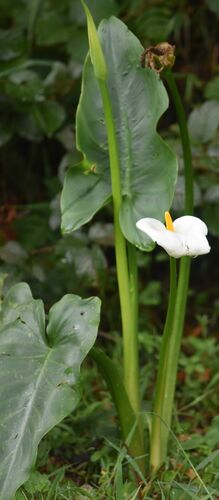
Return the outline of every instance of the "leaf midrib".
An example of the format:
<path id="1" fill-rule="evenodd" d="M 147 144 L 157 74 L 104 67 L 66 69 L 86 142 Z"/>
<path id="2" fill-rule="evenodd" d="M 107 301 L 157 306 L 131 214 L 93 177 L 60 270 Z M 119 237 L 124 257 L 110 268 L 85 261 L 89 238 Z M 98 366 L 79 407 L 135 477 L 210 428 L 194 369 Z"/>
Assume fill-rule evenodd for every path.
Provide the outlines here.
<path id="1" fill-rule="evenodd" d="M 119 154 L 120 162 L 120 170 L 122 190 L 123 194 L 130 196 L 132 195 L 131 185 L 132 161 L 133 157 L 131 143 L 132 145 L 132 140 L 131 129 L 129 125 L 129 121 L 128 116 L 126 111 L 126 91 L 123 91 L 124 88 L 121 75 L 121 68 L 117 69 L 117 57 L 115 49 L 116 49 L 115 45 L 112 41 L 113 37 L 111 33 L 111 24 L 110 26 L 110 46 L 112 57 L 113 62 L 115 70 L 113 76 L 116 83 L 113 87 L 117 94 L 117 99 L 121 111 L 119 115 L 122 118 L 119 121 L 119 127 L 116 127 L 117 137 L 117 142 Z M 123 147 L 127 160 L 126 165 L 123 165 L 121 145 L 123 143 Z M 125 136 L 123 133 L 123 140 L 122 142 L 122 136 L 120 130 L 125 130 Z M 115 124 L 116 122 L 116 115 L 115 117 Z"/>
<path id="2" fill-rule="evenodd" d="M 9 481 L 11 481 L 11 471 L 14 465 L 16 459 L 20 444 L 22 440 L 26 430 L 33 405 L 36 398 L 36 394 L 38 393 L 38 389 L 40 385 L 45 369 L 51 354 L 53 351 L 53 349 L 46 346 L 49 350 L 48 354 L 43 365 L 37 380 L 37 382 L 35 386 L 36 390 L 33 392 L 33 396 L 31 397 L 30 402 L 28 406 L 28 410 L 22 424 L 20 435 L 18 441 L 17 439 L 14 455 L 9 467 L 7 470 L 7 474 L 4 480 L 4 481 L 1 492 L 1 496 L 6 493 L 7 495 L 8 491 L 7 492 L 8 488 L 7 486 L 8 482 L 8 478 L 9 476 Z"/>

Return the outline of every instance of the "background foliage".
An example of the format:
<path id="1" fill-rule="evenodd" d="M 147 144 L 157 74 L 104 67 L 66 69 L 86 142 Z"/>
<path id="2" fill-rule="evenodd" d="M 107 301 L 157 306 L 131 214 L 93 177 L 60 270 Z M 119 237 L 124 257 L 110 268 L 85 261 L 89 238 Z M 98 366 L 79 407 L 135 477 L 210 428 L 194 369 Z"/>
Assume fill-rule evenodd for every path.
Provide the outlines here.
<path id="1" fill-rule="evenodd" d="M 87 36 L 85 19 L 79 0 L 0 0 L 0 223 L 0 260 L 1 282 L 5 291 L 13 284 L 23 279 L 31 285 L 34 297 L 43 297 L 47 309 L 65 293 L 96 294 L 102 298 L 103 306 L 99 344 L 108 342 L 108 350 L 114 358 L 120 350 L 118 315 L 118 302 L 114 268 L 112 214 L 110 207 L 105 207 L 90 224 L 68 236 L 63 237 L 60 232 L 59 197 L 66 168 L 80 161 L 81 155 L 76 151 L 74 121 L 79 97 L 82 67 L 87 50 Z M 175 429 L 180 445 L 176 444 L 169 470 L 165 471 L 155 486 L 152 498 L 159 497 L 161 489 L 172 498 L 185 498 L 179 495 L 201 494 L 192 474 L 192 470 L 183 448 L 197 467 L 207 484 L 218 489 L 218 440 L 217 436 L 218 414 L 216 391 L 217 383 L 217 341 L 219 306 L 218 280 L 219 190 L 219 51 L 217 34 L 219 13 L 217 0 L 188 1 L 130 0 L 114 1 L 89 0 L 88 4 L 97 23 L 104 17 L 119 16 L 139 38 L 142 44 L 146 46 L 166 40 L 176 45 L 176 59 L 175 70 L 179 87 L 185 102 L 193 151 L 196 214 L 207 222 L 210 232 L 211 254 L 193 262 L 189 308 L 178 379 L 178 412 L 175 419 Z M 60 498 L 60 494 L 67 498 L 81 498 L 81 484 L 85 485 L 85 498 L 96 498 L 98 485 L 100 497 L 127 498 L 133 494 L 134 484 L 123 482 L 121 464 L 126 460 L 125 451 L 121 449 L 120 462 L 115 462 L 115 448 L 119 445 L 114 423 L 115 417 L 111 402 L 90 361 L 81 378 L 85 396 L 77 413 L 53 431 L 41 445 L 38 458 L 38 471 L 34 472 L 26 487 L 27 498 Z M 149 411 L 154 377 L 154 364 L 158 354 L 159 341 L 164 315 L 167 285 L 168 266 L 165 256 L 157 250 L 152 254 L 139 254 L 141 319 L 140 330 L 142 369 L 142 391 L 147 402 L 145 409 Z M 175 216 L 181 213 L 183 202 L 183 188 L 181 164 L 181 148 L 174 110 L 171 105 L 159 124 L 159 130 L 180 157 L 180 169 L 173 207 Z M 20 491 L 18 498 L 26 498 Z"/>

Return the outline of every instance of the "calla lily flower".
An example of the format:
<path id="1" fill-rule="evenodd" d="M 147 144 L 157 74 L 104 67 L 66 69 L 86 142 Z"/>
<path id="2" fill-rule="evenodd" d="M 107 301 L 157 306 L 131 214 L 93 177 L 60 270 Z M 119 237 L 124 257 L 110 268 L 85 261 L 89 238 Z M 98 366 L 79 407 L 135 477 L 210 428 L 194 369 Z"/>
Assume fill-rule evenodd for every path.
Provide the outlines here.
<path id="1" fill-rule="evenodd" d="M 169 213 L 170 212 L 165 212 L 165 218 L 166 226 L 158 220 L 153 218 L 144 218 L 139 220 L 136 224 L 137 228 L 147 234 L 152 240 L 165 249 L 170 256 L 177 258 L 184 256 L 195 256 L 206 254 L 210 252 L 210 247 L 206 236 L 208 232 L 206 224 L 199 218 L 192 216 L 183 216 L 173 221 Z"/>

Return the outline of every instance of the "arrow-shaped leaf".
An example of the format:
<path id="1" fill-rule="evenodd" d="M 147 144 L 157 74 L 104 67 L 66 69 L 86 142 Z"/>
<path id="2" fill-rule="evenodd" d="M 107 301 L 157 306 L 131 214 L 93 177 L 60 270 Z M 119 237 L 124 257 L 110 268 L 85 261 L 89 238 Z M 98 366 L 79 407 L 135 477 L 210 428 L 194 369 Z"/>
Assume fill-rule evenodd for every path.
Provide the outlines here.
<path id="1" fill-rule="evenodd" d="M 100 301 L 96 297 L 84 300 L 74 295 L 66 295 L 50 309 L 47 326 L 45 329 L 45 315 L 42 301 L 33 299 L 28 285 L 21 283 L 13 287 L 9 292 L 2 305 L 0 320 L 0 431 L 1 436 L 0 451 L 0 500 L 11 500 L 18 487 L 27 479 L 36 457 L 38 443 L 47 432 L 75 408 L 79 398 L 77 383 L 81 363 L 94 343 L 96 337 L 99 320 Z"/>
<path id="2" fill-rule="evenodd" d="M 102 22 L 98 31 L 108 71 L 108 78 L 107 83 L 110 95 L 117 137 L 120 161 L 121 177 L 123 199 L 120 215 L 121 228 L 126 238 L 135 245 L 145 249 L 150 247 L 149 240 L 144 234 L 136 229 L 136 221 L 144 216 L 157 218 L 162 220 L 166 209 L 168 210 L 172 201 L 177 172 L 177 164 L 175 155 L 159 136 L 156 130 L 158 121 L 168 106 L 168 99 L 166 91 L 160 77 L 153 70 L 141 67 L 140 60 L 143 48 L 138 40 L 121 21 L 113 17 Z M 83 172 L 78 180 L 78 169 L 72 167 L 67 173 L 62 196 L 62 227 L 65 232 L 69 232 L 88 222 L 99 209 L 110 199 L 111 191 L 109 168 L 108 144 L 102 102 L 97 80 L 96 80 L 89 56 L 85 64 L 83 76 L 82 91 L 77 113 L 76 125 L 77 133 L 77 146 L 84 156 L 90 163 L 90 170 Z"/>

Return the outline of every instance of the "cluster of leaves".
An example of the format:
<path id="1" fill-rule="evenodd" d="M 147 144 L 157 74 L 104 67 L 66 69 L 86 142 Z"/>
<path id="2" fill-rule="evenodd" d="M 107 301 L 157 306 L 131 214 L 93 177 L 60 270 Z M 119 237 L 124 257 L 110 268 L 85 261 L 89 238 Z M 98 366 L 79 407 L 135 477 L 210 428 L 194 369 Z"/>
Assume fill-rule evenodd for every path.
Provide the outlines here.
<path id="1" fill-rule="evenodd" d="M 73 143 L 72 130 L 75 108 L 78 101 L 82 68 L 88 45 L 87 40 L 85 17 L 79 0 L 50 1 L 46 0 L 20 0 L 15 3 L 3 0 L 0 6 L 0 111 L 1 115 L 0 134 L 1 160 L 4 171 L 5 183 L 1 188 L 3 200 L 13 195 L 23 197 L 25 202 L 29 193 L 24 193 L 23 184 L 28 185 L 34 180 L 31 194 L 36 194 L 36 186 L 41 188 L 46 178 L 57 170 L 57 157 L 59 162 L 66 151 L 73 151 Z M 125 0 L 118 2 L 111 0 L 104 4 L 99 0 L 87 2 L 92 11 L 97 25 L 102 18 L 112 15 L 120 15 L 140 38 L 145 46 L 168 38 L 177 44 L 177 55 L 188 67 L 188 60 L 197 60 L 197 48 L 202 58 L 202 74 L 212 74 L 217 68 L 209 66 L 209 61 L 213 60 L 216 43 L 214 33 L 217 28 L 217 17 L 218 13 L 217 2 L 210 0 L 192 8 L 187 1 L 179 3 L 175 0 L 168 0 L 164 7 L 162 1 L 151 0 L 146 4 L 140 0 Z M 199 87 L 199 81 L 187 66 L 188 82 L 188 93 L 194 86 Z M 205 59 L 204 69 L 202 53 L 206 44 L 208 48 L 208 55 Z M 21 180 L 17 185 L 14 180 L 16 176 Z M 196 53 L 194 58 L 193 49 Z"/>
<path id="2" fill-rule="evenodd" d="M 76 162 L 81 157 L 74 149 L 73 121 L 80 90 L 80 79 L 84 60 L 87 50 L 87 38 L 85 18 L 79 0 L 66 0 L 61 3 L 57 1 L 39 0 L 32 1 L 20 0 L 14 4 L 5 0 L 0 5 L 0 37 L 1 41 L 0 62 L 0 111 L 1 115 L 0 134 L 0 155 L 4 182 L 1 186 L 1 197 L 3 202 L 32 201 L 44 197 L 53 197 L 59 190 L 63 175 L 57 179 L 57 170 L 59 163 L 62 174 L 68 165 Z M 112 0 L 105 5 L 98 0 L 88 2 L 97 24 L 102 18 L 112 15 L 120 15 L 137 34 L 145 45 L 158 42 L 166 38 L 177 44 L 178 61 L 182 60 L 186 73 L 186 96 L 191 98 L 195 89 L 203 90 L 202 78 L 217 72 L 216 65 L 209 67 L 209 61 L 214 61 L 215 43 L 214 31 L 217 26 L 217 2 L 210 1 L 201 3 L 198 7 L 190 7 L 189 2 L 178 3 L 174 0 L 170 0 L 163 6 L 163 2 L 149 1 L 147 7 L 139 0 L 117 2 Z M 199 132 L 195 134 L 195 139 L 200 143 L 209 144 L 217 128 L 216 112 L 212 106 L 209 121 L 213 122 L 208 132 L 201 137 Z M 196 68 L 196 74 L 202 72 L 199 78 L 193 74 L 187 60 L 195 60 L 192 50 L 201 55 L 207 43 L 209 56 L 205 58 L 205 66 Z M 217 75 L 204 90 L 207 99 L 218 100 L 218 80 Z M 214 204 L 218 193 L 213 190 L 206 194 L 206 201 Z M 215 151 L 208 153 L 205 147 L 205 155 L 208 160 L 216 155 Z M 216 219 L 217 207 L 213 207 Z M 197 127 L 193 119 L 193 130 Z M 201 25 L 205 26 L 205 30 L 201 30 Z M 28 185 L 28 190 L 23 188 Z"/>
<path id="3" fill-rule="evenodd" d="M 36 0 L 30 1 L 20 0 L 15 4 L 6 0 L 0 5 L 0 93 L 1 97 L 0 108 L 1 117 L 0 132 L 1 161 L 3 166 L 5 181 L 3 188 L 3 199 L 7 199 L 8 191 L 10 199 L 18 196 L 25 201 L 30 198 L 23 188 L 24 184 L 28 186 L 34 181 L 36 185 L 32 187 L 31 194 L 38 198 L 41 192 L 45 193 L 45 179 L 57 171 L 57 161 L 63 160 L 64 152 L 73 151 L 74 139 L 72 132 L 74 113 L 78 98 L 80 88 L 78 84 L 81 74 L 83 62 L 87 51 L 87 38 L 85 20 L 79 0 L 72 1 L 54 2 Z M 117 14 L 118 10 L 115 1 L 111 0 L 106 8 L 98 1 L 94 2 L 97 23 L 105 15 Z M 51 187 L 52 193 L 57 190 L 57 184 Z M 22 180 L 15 183 L 15 176 Z M 8 171 L 8 162 L 12 165 Z"/>

